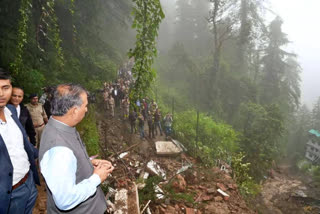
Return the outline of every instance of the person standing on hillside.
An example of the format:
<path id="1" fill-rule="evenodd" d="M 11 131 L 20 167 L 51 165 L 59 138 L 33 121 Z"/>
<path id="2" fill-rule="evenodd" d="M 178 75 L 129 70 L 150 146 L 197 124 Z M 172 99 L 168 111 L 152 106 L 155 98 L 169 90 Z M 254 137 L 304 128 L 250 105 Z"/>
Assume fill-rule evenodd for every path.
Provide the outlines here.
<path id="1" fill-rule="evenodd" d="M 12 89 L 12 93 L 10 101 L 11 104 L 14 105 L 17 111 L 17 115 L 29 138 L 29 140 L 35 147 L 36 145 L 36 137 L 35 139 L 36 133 L 33 124 L 31 116 L 28 109 L 22 104 L 24 93 L 24 92 L 21 88 L 15 87 Z"/>
<path id="2" fill-rule="evenodd" d="M 148 128 L 149 138 L 152 139 L 150 138 L 155 138 L 154 131 L 154 117 L 152 113 L 152 112 L 149 111 L 148 114 L 147 118 Z"/>
<path id="3" fill-rule="evenodd" d="M 131 130 L 131 134 L 136 133 L 136 124 L 137 114 L 135 110 L 134 109 L 132 110 L 131 111 L 129 115 L 129 118 Z"/>
<path id="4" fill-rule="evenodd" d="M 107 209 L 105 197 L 100 185 L 107 178 L 114 168 L 110 162 L 105 160 L 90 159 L 88 155 L 85 147 L 75 126 L 81 122 L 87 112 L 88 98 L 87 92 L 81 86 L 72 84 L 61 84 L 54 90 L 52 102 L 52 116 L 49 121 L 44 130 L 40 145 L 40 151 L 39 156 L 41 172 L 45 180 L 47 189 L 47 214 L 54 214 L 61 213 L 80 214 L 84 213 L 93 214 L 103 214 Z"/>
<path id="5" fill-rule="evenodd" d="M 125 97 L 122 101 L 122 107 L 123 115 L 123 119 L 126 120 L 128 118 L 129 114 L 130 102 L 128 97 Z"/>
<path id="6" fill-rule="evenodd" d="M 115 102 L 113 96 L 110 94 L 109 96 L 108 103 L 110 110 L 111 117 L 114 117 L 115 113 Z"/>
<path id="7" fill-rule="evenodd" d="M 168 114 L 164 117 L 164 124 L 165 130 L 166 140 L 168 140 L 169 136 L 170 136 L 172 131 L 172 127 L 173 119 L 171 114 L 170 113 L 166 113 Z"/>
<path id="8" fill-rule="evenodd" d="M 160 113 L 159 108 L 157 108 L 154 114 L 154 122 L 155 126 L 154 124 L 155 128 L 154 126 L 155 131 L 155 135 L 158 135 L 158 133 L 157 129 L 159 128 L 160 135 L 162 136 L 162 132 L 161 121 L 161 111 Z"/>
<path id="9" fill-rule="evenodd" d="M 140 136 L 141 140 L 142 139 L 145 137 L 144 130 L 144 118 L 142 114 L 140 113 L 142 112 L 139 112 L 138 119 L 138 124 Z"/>
<path id="10" fill-rule="evenodd" d="M 35 162 L 35 158 L 37 158 L 38 152 L 36 148 L 29 142 L 28 137 L 17 116 L 16 108 L 9 104 L 8 106 L 7 104 L 11 96 L 12 91 L 11 78 L 8 72 L 0 68 L 0 214 L 17 214 L 21 213 L 28 214 L 32 214 L 32 210 L 35 204 L 37 196 L 37 190 L 34 183 L 40 185 L 40 182 Z"/>
<path id="11" fill-rule="evenodd" d="M 38 149 L 39 145 L 41 138 L 42 133 L 45 125 L 48 121 L 48 119 L 45 111 L 42 104 L 38 102 L 38 98 L 37 94 L 32 94 L 28 97 L 30 98 L 30 103 L 26 104 L 26 106 L 30 113 L 33 123 L 36 133 L 36 145 Z"/>

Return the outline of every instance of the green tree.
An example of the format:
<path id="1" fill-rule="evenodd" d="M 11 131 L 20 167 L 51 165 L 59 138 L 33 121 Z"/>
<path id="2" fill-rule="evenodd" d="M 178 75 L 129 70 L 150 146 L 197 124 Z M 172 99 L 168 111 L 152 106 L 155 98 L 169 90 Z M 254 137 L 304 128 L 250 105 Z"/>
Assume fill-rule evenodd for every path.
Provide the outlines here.
<path id="1" fill-rule="evenodd" d="M 281 83 L 281 79 L 283 76 L 286 65 L 285 60 L 289 54 L 281 48 L 289 42 L 286 36 L 282 31 L 281 27 L 283 22 L 280 17 L 278 17 L 272 21 L 269 27 L 269 36 L 268 34 L 269 42 L 267 48 L 265 52 L 265 56 L 263 58 L 263 69 L 261 83 L 261 93 L 260 102 L 264 104 L 270 104 L 278 101 L 278 99 L 280 96 Z"/>
<path id="2" fill-rule="evenodd" d="M 158 35 L 158 31 L 161 20 L 165 17 L 159 0 L 152 0 L 148 1 L 140 0 L 133 0 L 135 6 L 133 9 L 134 20 L 133 21 L 132 27 L 137 30 L 135 48 L 130 50 L 128 54 L 130 58 L 134 57 L 135 61 L 135 65 L 132 69 L 133 76 L 136 80 L 132 89 L 130 93 L 130 99 L 134 101 L 146 95 L 150 88 L 151 84 L 154 80 L 156 75 L 155 71 L 151 68 L 155 56 L 157 56 L 156 42 L 156 38 Z"/>
<path id="3" fill-rule="evenodd" d="M 312 109 L 312 128 L 318 130 L 320 130 L 320 97 L 319 97 L 314 105 Z"/>
<path id="4" fill-rule="evenodd" d="M 283 119 L 278 107 L 275 105 L 270 105 L 264 107 L 258 104 L 252 103 L 245 103 L 247 104 L 242 104 L 241 109 L 240 122 L 241 120 L 242 134 L 243 134 L 240 145 L 246 156 L 244 161 L 251 163 L 251 175 L 256 177 L 255 179 L 259 180 L 269 168 L 271 166 L 271 162 L 279 155 L 281 147 L 280 144 L 280 138 L 282 135 L 284 130 L 283 123 Z"/>
<path id="5" fill-rule="evenodd" d="M 288 137 L 287 151 L 288 157 L 289 157 L 295 162 L 299 161 L 299 160 L 305 156 L 305 146 L 308 140 L 308 131 L 313 128 L 312 127 L 312 116 L 310 111 L 306 105 L 302 105 L 298 110 L 296 114 L 289 120 L 290 122 L 288 126 L 289 138 Z"/>

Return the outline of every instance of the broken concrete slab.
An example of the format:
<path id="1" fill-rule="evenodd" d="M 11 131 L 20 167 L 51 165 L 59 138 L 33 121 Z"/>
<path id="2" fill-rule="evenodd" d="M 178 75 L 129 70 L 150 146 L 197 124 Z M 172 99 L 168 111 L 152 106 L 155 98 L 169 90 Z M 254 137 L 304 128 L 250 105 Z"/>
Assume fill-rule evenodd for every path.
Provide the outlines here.
<path id="1" fill-rule="evenodd" d="M 173 142 L 169 141 L 157 141 L 156 143 L 155 141 L 156 150 L 156 154 L 159 155 L 177 155 L 181 153 L 184 150 L 179 147 L 176 146 Z"/>
<path id="2" fill-rule="evenodd" d="M 126 189 L 121 189 L 117 191 L 115 195 L 115 210 L 116 208 L 115 214 L 124 214 L 128 213 L 128 190 Z"/>
<path id="3" fill-rule="evenodd" d="M 136 183 L 131 183 L 128 187 L 128 189 L 124 189 L 117 190 L 116 194 L 115 195 L 115 214 L 129 214 L 127 213 L 134 214 L 140 214 L 139 204 L 139 200 L 137 186 L 134 184 Z"/>
<path id="4" fill-rule="evenodd" d="M 154 161 L 152 160 L 147 163 L 147 168 L 150 173 L 154 175 L 162 177 L 165 181 L 166 179 L 166 174 L 164 170 L 160 168 L 160 166 Z"/>
<path id="5" fill-rule="evenodd" d="M 140 214 L 140 210 L 139 199 L 137 185 L 133 182 L 134 183 L 130 184 L 128 194 L 128 208 L 129 212 L 127 213 L 134 214 Z"/>

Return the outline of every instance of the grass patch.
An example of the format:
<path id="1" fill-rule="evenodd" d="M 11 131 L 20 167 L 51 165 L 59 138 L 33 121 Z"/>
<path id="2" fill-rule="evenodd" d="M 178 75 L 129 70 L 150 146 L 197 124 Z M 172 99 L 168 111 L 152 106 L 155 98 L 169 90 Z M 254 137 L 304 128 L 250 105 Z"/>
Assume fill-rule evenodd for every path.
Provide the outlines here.
<path id="1" fill-rule="evenodd" d="M 180 202 L 192 203 L 194 206 L 194 199 L 195 193 L 185 193 L 175 192 L 174 188 L 172 187 L 171 182 L 163 187 L 167 197 L 173 200 Z"/>
<path id="2" fill-rule="evenodd" d="M 96 106 L 91 104 L 88 108 L 88 111 L 86 115 L 82 121 L 77 125 L 77 129 L 79 132 L 81 136 L 82 141 L 85 143 L 87 151 L 89 156 L 95 155 L 99 153 L 99 134 L 98 129 L 96 124 L 95 111 Z"/>

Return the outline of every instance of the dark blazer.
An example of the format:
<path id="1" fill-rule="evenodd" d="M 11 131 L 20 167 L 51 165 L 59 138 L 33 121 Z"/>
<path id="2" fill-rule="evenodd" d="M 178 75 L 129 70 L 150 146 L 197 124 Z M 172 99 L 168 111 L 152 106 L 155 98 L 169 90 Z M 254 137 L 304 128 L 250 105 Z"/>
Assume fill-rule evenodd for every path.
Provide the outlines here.
<path id="1" fill-rule="evenodd" d="M 0 214 L 7 213 L 9 206 L 11 196 L 12 186 L 13 167 L 5 144 L 3 139 L 1 135 L 0 136 L 0 192 Z M 10 105 L 6 105 L 12 113 L 12 117 L 20 129 L 23 135 L 24 145 L 25 150 L 28 156 L 30 164 L 30 168 L 33 173 L 35 183 L 40 185 L 39 177 L 35 163 L 35 160 L 38 156 L 38 151 L 34 147 L 29 141 L 26 133 L 24 129 L 16 115 L 17 115 L 15 106 Z"/>
<path id="2" fill-rule="evenodd" d="M 21 111 L 19 117 L 19 119 L 22 125 L 25 129 L 28 136 L 29 136 L 30 142 L 34 145 L 36 145 L 36 138 L 35 140 L 36 133 L 33 124 L 31 116 L 28 109 L 21 103 L 20 106 Z"/>

